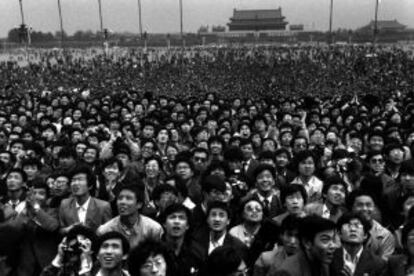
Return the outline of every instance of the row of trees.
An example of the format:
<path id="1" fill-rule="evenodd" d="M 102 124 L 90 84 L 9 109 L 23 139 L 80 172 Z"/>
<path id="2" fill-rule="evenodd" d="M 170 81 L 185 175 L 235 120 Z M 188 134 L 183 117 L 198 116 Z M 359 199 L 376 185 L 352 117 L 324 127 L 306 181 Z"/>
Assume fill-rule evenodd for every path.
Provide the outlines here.
<path id="1" fill-rule="evenodd" d="M 31 29 L 29 30 L 30 34 L 31 42 L 42 42 L 59 41 L 62 36 L 60 30 L 54 33 L 48 32 L 36 31 Z M 64 31 L 63 36 L 64 40 L 73 41 L 88 41 L 99 40 L 101 37 L 100 32 L 94 32 L 90 30 L 85 31 L 76 31 L 73 35 L 69 36 Z M 9 42 L 17 43 L 21 42 L 21 30 L 18 28 L 13 28 L 8 32 L 8 36 L 7 38 Z"/>

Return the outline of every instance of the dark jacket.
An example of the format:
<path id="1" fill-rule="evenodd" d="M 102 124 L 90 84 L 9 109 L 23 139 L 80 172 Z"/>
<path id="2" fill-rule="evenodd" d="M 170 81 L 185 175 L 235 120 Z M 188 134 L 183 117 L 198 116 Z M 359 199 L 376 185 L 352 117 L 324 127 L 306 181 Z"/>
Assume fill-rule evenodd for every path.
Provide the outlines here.
<path id="1" fill-rule="evenodd" d="M 374 255 L 373 253 L 368 250 L 364 249 L 361 254 L 354 273 L 353 276 L 378 276 L 382 274 L 386 266 L 386 262 L 378 256 Z M 342 271 L 344 267 L 343 252 L 343 248 L 339 248 L 335 251 L 333 260 L 330 267 L 331 276 L 342 276 Z"/>

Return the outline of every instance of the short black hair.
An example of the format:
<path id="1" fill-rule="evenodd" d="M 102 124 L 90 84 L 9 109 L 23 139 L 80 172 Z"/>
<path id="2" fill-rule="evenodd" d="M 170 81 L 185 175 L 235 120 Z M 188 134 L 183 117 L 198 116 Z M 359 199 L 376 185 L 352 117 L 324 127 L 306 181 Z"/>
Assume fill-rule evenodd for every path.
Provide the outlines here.
<path id="1" fill-rule="evenodd" d="M 303 185 L 299 184 L 291 184 L 281 188 L 280 197 L 282 205 L 283 204 L 285 204 L 286 200 L 287 197 L 294 194 L 298 192 L 302 195 L 304 202 L 305 205 L 307 201 L 307 193 Z"/>
<path id="2" fill-rule="evenodd" d="M 42 164 L 40 160 L 36 158 L 27 158 L 22 161 L 22 163 L 21 167 L 24 168 L 26 166 L 35 166 L 39 169 L 37 170 L 41 170 L 43 165 Z"/>
<path id="3" fill-rule="evenodd" d="M 312 158 L 315 163 L 316 163 L 316 158 L 314 154 L 311 150 L 304 150 L 299 152 L 295 155 L 294 162 L 294 167 L 298 172 L 299 166 L 299 164 L 310 157 Z"/>
<path id="4" fill-rule="evenodd" d="M 227 203 L 220 201 L 214 201 L 210 203 L 209 203 L 207 207 L 207 213 L 206 211 L 207 217 L 209 216 L 212 209 L 220 209 L 226 212 L 228 216 L 229 220 L 230 219 L 232 218 L 232 214 L 231 210 L 228 205 Z"/>
<path id="5" fill-rule="evenodd" d="M 179 203 L 174 203 L 165 208 L 164 212 L 161 214 L 160 221 L 164 223 L 166 221 L 167 217 L 174 213 L 183 212 L 186 214 L 187 218 L 188 224 L 190 224 L 192 218 L 192 214 L 190 210 L 185 206 Z"/>
<path id="6" fill-rule="evenodd" d="M 331 186 L 336 185 L 341 185 L 344 187 L 345 191 L 345 195 L 347 195 L 347 188 L 348 188 L 346 183 L 342 178 L 337 175 L 332 175 L 325 180 L 323 185 L 322 192 L 323 195 L 326 195 L 329 190 Z"/>
<path id="7" fill-rule="evenodd" d="M 24 169 L 16 168 L 11 168 L 13 169 L 9 170 L 5 178 L 6 180 L 8 176 L 12 173 L 18 173 L 22 176 L 23 182 L 26 182 L 27 180 L 27 175 L 25 171 L 22 170 Z"/>
<path id="8" fill-rule="evenodd" d="M 347 209 L 352 211 L 356 198 L 363 196 L 367 196 L 371 198 L 376 206 L 378 206 L 377 201 L 378 203 L 377 199 L 376 195 L 375 195 L 371 192 L 365 189 L 359 189 L 352 191 L 348 196 L 346 200 Z"/>
<path id="9" fill-rule="evenodd" d="M 299 236 L 301 240 L 301 244 L 305 239 L 305 241 L 309 241 L 314 244 L 314 240 L 317 234 L 323 232 L 323 231 L 336 230 L 336 226 L 334 222 L 328 219 L 322 218 L 321 216 L 315 215 L 309 215 L 311 216 L 304 217 L 301 221 L 300 225 L 299 226 Z"/>
<path id="10" fill-rule="evenodd" d="M 343 225 L 348 223 L 352 220 L 356 219 L 360 221 L 363 226 L 364 232 L 365 234 L 369 234 L 371 227 L 372 226 L 370 222 L 361 215 L 359 213 L 354 212 L 350 212 L 343 214 L 338 220 L 336 225 L 337 225 L 338 232 L 339 230 L 340 232 Z"/>
<path id="11" fill-rule="evenodd" d="M 72 171 L 70 177 L 72 181 L 72 179 L 73 177 L 78 174 L 85 174 L 87 177 L 88 187 L 92 187 L 94 189 L 96 186 L 96 178 L 89 167 L 85 165 L 77 165 Z"/>
<path id="12" fill-rule="evenodd" d="M 130 251 L 128 258 L 128 270 L 131 275 L 141 275 L 140 271 L 142 267 L 145 263 L 149 257 L 160 255 L 165 259 L 166 263 L 166 276 L 171 276 L 175 275 L 173 269 L 174 271 L 172 259 L 168 249 L 162 242 L 151 239 L 146 239 L 140 243 Z"/>
<path id="13" fill-rule="evenodd" d="M 111 165 L 116 164 L 118 165 L 119 171 L 121 171 L 122 172 L 124 168 L 123 164 L 119 159 L 114 156 L 111 157 L 106 159 L 105 158 L 102 162 L 102 166 L 101 164 L 102 171 L 103 170 L 107 167 Z"/>
<path id="14" fill-rule="evenodd" d="M 255 180 L 259 174 L 266 170 L 270 172 L 274 180 L 276 177 L 276 173 L 275 169 L 272 165 L 266 164 L 259 164 L 255 169 L 253 173 L 253 176 Z"/>
<path id="15" fill-rule="evenodd" d="M 134 193 L 138 203 L 144 203 L 145 199 L 145 189 L 143 185 L 141 185 L 133 184 L 128 182 L 126 183 L 121 183 L 120 189 L 119 190 L 117 196 L 118 197 L 121 192 L 121 191 L 126 190 L 130 191 Z"/>
<path id="16" fill-rule="evenodd" d="M 170 192 L 177 196 L 178 196 L 178 191 L 175 187 L 168 184 L 159 184 L 161 185 L 157 185 L 152 192 L 152 199 L 155 201 L 160 200 L 162 194 L 168 192 Z"/>
<path id="17" fill-rule="evenodd" d="M 111 231 L 107 232 L 98 237 L 97 245 L 98 253 L 100 248 L 104 242 L 110 239 L 117 239 L 121 240 L 122 245 L 123 255 L 127 255 L 129 253 L 130 247 L 129 242 L 124 235 L 117 231 Z"/>
<path id="18" fill-rule="evenodd" d="M 173 165 L 174 170 L 175 170 L 178 164 L 181 163 L 187 163 L 192 171 L 194 172 L 194 165 L 192 161 L 188 158 L 186 157 L 188 156 L 181 155 L 177 155 Z"/>

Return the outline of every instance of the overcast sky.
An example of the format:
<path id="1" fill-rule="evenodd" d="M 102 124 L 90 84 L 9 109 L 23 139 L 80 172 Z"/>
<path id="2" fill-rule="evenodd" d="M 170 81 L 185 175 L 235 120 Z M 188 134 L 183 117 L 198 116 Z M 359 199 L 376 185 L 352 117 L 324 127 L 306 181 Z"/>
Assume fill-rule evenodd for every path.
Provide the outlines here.
<path id="1" fill-rule="evenodd" d="M 225 25 L 235 9 L 268 9 L 282 7 L 282 13 L 290 24 L 304 24 L 306 29 L 328 30 L 330 0 L 183 0 L 184 10 L 184 32 L 194 32 L 202 25 Z M 143 13 L 143 28 L 150 33 L 174 33 L 179 31 L 179 0 L 141 0 Z M 98 7 L 98 0 L 61 0 L 63 13 L 64 28 L 70 35 L 77 30 L 99 30 Z M 138 32 L 138 0 L 102 0 L 104 27 L 117 31 L 125 31 Z M 341 28 L 357 28 L 368 23 L 374 16 L 375 0 L 334 0 L 334 20 L 333 25 L 334 29 Z M 24 11 L 26 23 L 36 30 L 49 31 L 53 32 L 59 29 L 58 17 L 57 0 L 23 0 Z M 379 14 L 379 20 L 396 20 L 414 29 L 414 0 L 381 0 Z M 0 0 L 0 37 L 6 37 L 8 30 L 18 25 L 21 21 L 18 0 Z"/>

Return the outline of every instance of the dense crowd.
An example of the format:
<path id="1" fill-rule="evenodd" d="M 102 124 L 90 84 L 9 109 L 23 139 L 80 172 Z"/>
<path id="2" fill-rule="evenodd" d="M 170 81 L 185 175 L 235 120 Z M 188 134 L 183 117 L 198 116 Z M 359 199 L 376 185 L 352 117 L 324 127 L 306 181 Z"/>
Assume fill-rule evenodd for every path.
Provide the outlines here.
<path id="1" fill-rule="evenodd" d="M 272 276 L 293 275 L 325 276 L 332 275 L 414 275 L 414 116 L 414 56 L 412 51 L 392 46 L 355 46 L 325 47 L 223 47 L 135 51 L 121 49 L 103 54 L 96 50 L 31 51 L 35 61 L 23 67 L 15 61 L 0 62 L 0 275 L 21 276 L 48 275 L 215 276 L 238 275 Z"/>

